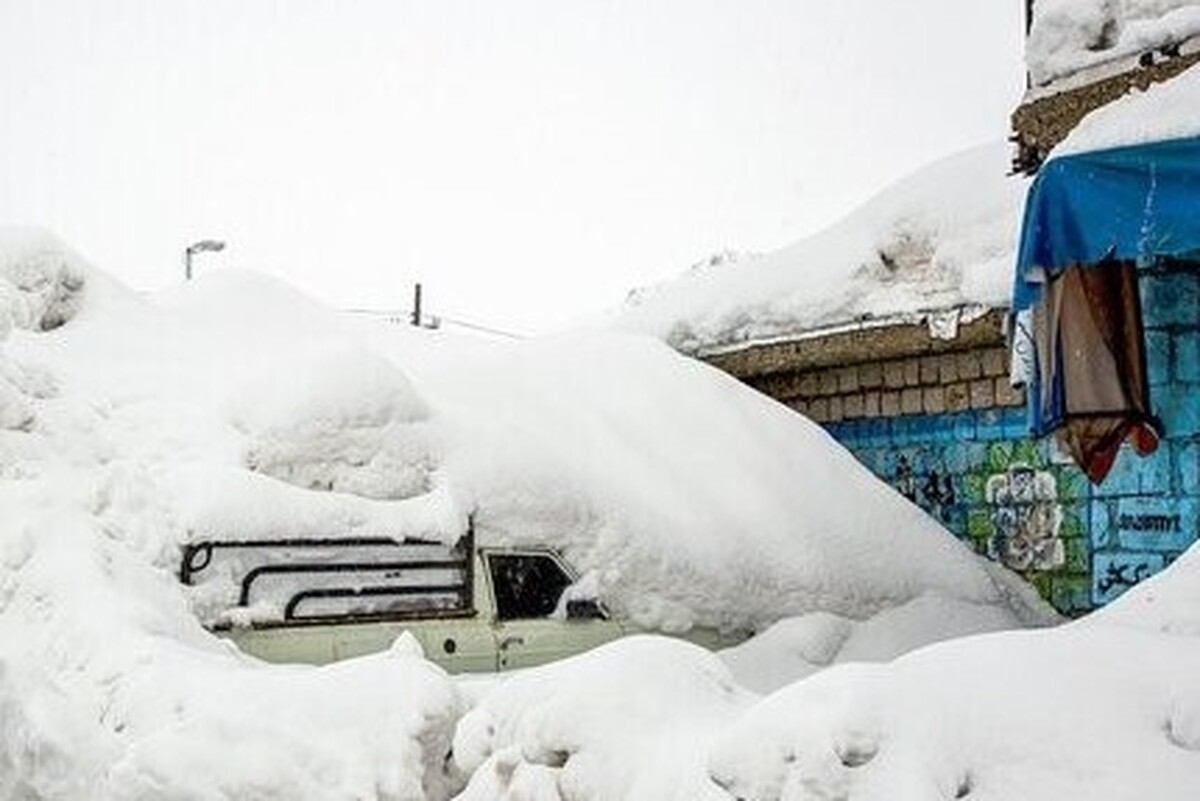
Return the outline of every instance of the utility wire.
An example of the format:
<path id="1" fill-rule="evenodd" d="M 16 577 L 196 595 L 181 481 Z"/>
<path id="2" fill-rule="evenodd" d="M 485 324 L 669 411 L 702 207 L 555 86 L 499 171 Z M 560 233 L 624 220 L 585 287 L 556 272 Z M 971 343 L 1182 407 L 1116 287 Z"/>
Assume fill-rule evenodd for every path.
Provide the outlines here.
<path id="1" fill-rule="evenodd" d="M 522 339 L 528 335 L 515 333 L 484 325 L 465 321 L 443 315 L 434 315 L 435 318 L 465 328 L 498 335 L 514 339 Z"/>
<path id="2" fill-rule="evenodd" d="M 490 326 L 443 315 L 430 314 L 422 316 L 432 321 L 447 323 L 463 328 L 513 339 L 524 339 L 527 335 L 504 330 Z M 412 311 L 405 309 L 376 309 L 353 308 L 344 310 L 350 313 L 384 318 L 389 322 L 410 325 L 412 320 Z"/>

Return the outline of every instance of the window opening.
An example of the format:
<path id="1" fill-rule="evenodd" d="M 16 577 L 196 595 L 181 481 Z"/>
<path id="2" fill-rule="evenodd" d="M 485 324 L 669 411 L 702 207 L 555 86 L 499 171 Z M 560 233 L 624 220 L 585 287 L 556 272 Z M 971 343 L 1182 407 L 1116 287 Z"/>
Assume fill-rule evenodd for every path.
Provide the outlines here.
<path id="1" fill-rule="evenodd" d="M 511 554 L 490 554 L 488 558 L 499 620 L 513 620 L 549 617 L 556 609 L 560 598 L 572 580 L 555 560 L 545 555 Z"/>

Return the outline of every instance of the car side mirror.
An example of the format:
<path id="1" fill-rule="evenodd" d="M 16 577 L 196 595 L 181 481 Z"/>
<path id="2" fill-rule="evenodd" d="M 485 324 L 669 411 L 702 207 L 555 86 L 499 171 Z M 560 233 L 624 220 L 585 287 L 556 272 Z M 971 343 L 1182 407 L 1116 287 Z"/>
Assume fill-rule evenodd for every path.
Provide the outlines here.
<path id="1" fill-rule="evenodd" d="M 568 620 L 604 619 L 605 616 L 597 601 L 593 599 L 573 599 L 566 602 L 566 616 Z"/>

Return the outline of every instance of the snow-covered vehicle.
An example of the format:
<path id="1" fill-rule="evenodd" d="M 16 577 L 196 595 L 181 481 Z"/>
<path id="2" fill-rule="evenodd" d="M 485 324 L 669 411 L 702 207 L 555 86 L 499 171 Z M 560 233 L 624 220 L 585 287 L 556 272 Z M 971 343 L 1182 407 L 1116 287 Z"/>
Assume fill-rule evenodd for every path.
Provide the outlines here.
<path id="1" fill-rule="evenodd" d="M 547 547 L 476 547 L 470 530 L 454 545 L 414 539 L 354 538 L 201 541 L 185 546 L 180 572 L 180 581 L 193 587 L 193 599 L 205 625 L 246 652 L 268 661 L 320 664 L 385 650 L 406 630 L 418 640 L 428 657 L 452 672 L 484 672 L 534 666 L 579 653 L 619 637 L 645 631 L 631 621 L 615 617 L 598 601 L 573 592 L 578 575 L 557 550 Z M 676 635 L 712 649 L 733 646 L 749 634 L 696 627 Z"/>

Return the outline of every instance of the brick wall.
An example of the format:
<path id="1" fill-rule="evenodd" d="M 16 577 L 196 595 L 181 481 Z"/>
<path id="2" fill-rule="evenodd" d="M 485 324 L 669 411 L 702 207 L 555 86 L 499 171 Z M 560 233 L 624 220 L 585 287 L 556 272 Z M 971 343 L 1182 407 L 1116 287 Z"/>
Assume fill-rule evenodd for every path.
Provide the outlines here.
<path id="1" fill-rule="evenodd" d="M 1166 263 L 1142 273 L 1141 283 L 1152 407 L 1164 422 L 1165 436 L 1156 454 L 1143 459 L 1124 449 L 1105 483 L 1095 488 L 1049 439 L 1033 440 L 1028 433 L 1023 396 L 1009 388 L 1000 314 L 990 315 L 964 328 L 956 341 L 933 340 L 922 326 L 849 332 L 791 343 L 776 343 L 714 357 L 709 360 L 819 422 L 874 473 L 930 513 L 975 550 L 1020 572 L 1060 611 L 1075 616 L 1110 601 L 1126 589 L 1162 569 L 1198 538 L 1200 499 L 1200 269 Z"/>
<path id="2" fill-rule="evenodd" d="M 1094 562 L 1092 602 L 1098 605 L 1111 600 L 1127 587 L 1126 581 L 1141 580 L 1166 566 L 1199 537 L 1200 525 L 1197 509 L 1200 498 L 1200 264 L 1164 263 L 1142 273 L 1140 280 L 1153 411 L 1162 419 L 1165 435 L 1156 454 L 1142 460 L 1131 452 L 1123 452 L 1104 484 L 1089 493 L 1091 542 Z"/>
<path id="3" fill-rule="evenodd" d="M 843 332 L 789 342 L 773 343 L 708 357 L 708 361 L 816 421 L 821 423 L 855 419 L 952 412 L 1022 405 L 1024 395 L 1010 387 L 1007 377 L 1008 361 L 1002 312 L 993 311 L 963 327 L 952 341 L 933 338 L 925 324 L 902 324 Z"/>
<path id="4" fill-rule="evenodd" d="M 853 419 L 953 412 L 1023 405 L 1023 394 L 1011 387 L 1007 377 L 1008 357 L 1004 347 L 988 347 L 929 356 L 902 358 L 790 373 L 763 379 L 758 385 L 760 389 L 818 422 L 836 422 Z"/>
<path id="5" fill-rule="evenodd" d="M 1057 609 L 1072 616 L 1092 609 L 1089 487 L 1086 477 L 1058 453 L 1049 441 L 1035 441 L 1028 436 L 1025 410 L 1020 406 L 886 419 L 846 421 L 827 425 L 827 430 L 875 474 L 924 509 L 978 552 L 1023 573 Z M 1022 481 L 1030 490 L 1013 493 L 1012 485 Z M 1042 548 L 1043 552 L 1022 546 L 1026 543 Z"/>

